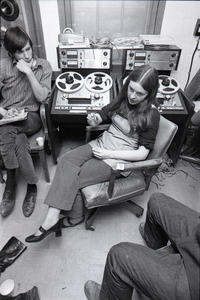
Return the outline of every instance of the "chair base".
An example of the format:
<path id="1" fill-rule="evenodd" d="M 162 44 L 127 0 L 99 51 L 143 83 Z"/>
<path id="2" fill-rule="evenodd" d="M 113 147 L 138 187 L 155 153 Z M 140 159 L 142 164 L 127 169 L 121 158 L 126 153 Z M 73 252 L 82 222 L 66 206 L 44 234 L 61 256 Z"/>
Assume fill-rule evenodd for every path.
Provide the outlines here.
<path id="1" fill-rule="evenodd" d="M 98 213 L 99 213 L 100 207 L 95 207 L 97 208 L 93 208 L 86 219 L 85 224 L 85 228 L 88 230 L 94 231 L 95 229 L 93 223 Z M 143 215 L 144 209 L 130 200 L 124 203 L 127 205 L 129 211 L 130 211 L 138 217 L 141 217 Z"/>
<path id="2" fill-rule="evenodd" d="M 85 224 L 85 228 L 88 230 L 94 231 L 95 230 L 95 226 L 94 228 L 93 223 L 99 211 L 99 207 L 95 208 L 93 208 L 92 211 L 91 211 L 86 219 Z"/>
<path id="3" fill-rule="evenodd" d="M 144 211 L 144 209 L 140 206 L 133 202 L 134 201 L 128 200 L 130 201 L 125 202 L 126 206 L 127 206 L 129 211 L 130 211 L 138 217 L 138 218 L 142 216 Z"/>

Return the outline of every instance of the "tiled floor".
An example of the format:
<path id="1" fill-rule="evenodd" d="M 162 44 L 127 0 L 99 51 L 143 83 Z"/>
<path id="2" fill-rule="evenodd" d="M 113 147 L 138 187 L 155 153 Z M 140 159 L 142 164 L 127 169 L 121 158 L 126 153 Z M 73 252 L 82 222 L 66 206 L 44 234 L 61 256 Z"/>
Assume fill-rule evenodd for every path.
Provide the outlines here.
<path id="1" fill-rule="evenodd" d="M 63 230 L 63 234 L 61 238 L 57 238 L 53 235 L 49 235 L 46 239 L 39 243 L 33 244 L 26 244 L 25 237 L 35 232 L 44 218 L 47 208 L 43 203 L 46 194 L 51 184 L 45 182 L 43 173 L 38 160 L 35 156 L 34 161 L 37 173 L 40 178 L 38 185 L 38 193 L 37 204 L 34 213 L 28 218 L 24 217 L 22 211 L 22 202 L 26 191 L 26 187 L 21 179 L 18 180 L 17 200 L 13 213 L 5 219 L 0 219 L 0 250 L 11 236 L 15 236 L 23 242 L 27 245 L 27 250 L 9 267 L 1 274 L 0 283 L 9 278 L 14 279 L 15 283 L 14 295 L 24 292 L 30 289 L 34 286 L 38 287 L 41 300 L 82 300 L 86 299 L 83 290 L 84 284 L 88 279 L 92 279 L 100 283 L 102 279 L 104 266 L 107 254 L 111 246 L 122 241 L 130 241 L 135 243 L 144 244 L 144 243 L 138 231 L 138 226 L 145 218 L 145 213 L 141 218 L 137 218 L 128 211 L 125 204 L 122 204 L 107 208 L 103 208 L 95 221 L 96 230 L 93 232 L 85 229 L 84 223 L 80 224 L 76 227 Z M 147 202 L 151 194 L 155 192 L 162 192 L 195 209 L 200 212 L 200 168 L 196 165 L 191 165 L 187 162 L 179 160 L 175 167 L 169 167 L 164 163 L 158 174 L 154 177 L 149 189 L 144 195 L 135 198 L 135 202 L 142 206 L 146 210 Z M 64 141 L 62 146 L 61 153 L 75 147 L 83 142 L 77 136 L 73 139 Z M 56 167 L 53 163 L 51 156 L 48 156 L 48 161 L 52 181 Z M 0 184 L 0 197 L 2 198 L 4 188 L 4 184 Z"/>

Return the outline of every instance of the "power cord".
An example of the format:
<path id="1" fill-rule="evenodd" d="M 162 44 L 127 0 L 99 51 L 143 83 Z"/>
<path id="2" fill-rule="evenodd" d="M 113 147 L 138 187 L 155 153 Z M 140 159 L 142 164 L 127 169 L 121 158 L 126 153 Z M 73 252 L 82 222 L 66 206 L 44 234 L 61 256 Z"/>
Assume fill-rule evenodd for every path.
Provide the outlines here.
<path id="1" fill-rule="evenodd" d="M 192 55 L 190 66 L 188 74 L 188 78 L 185 86 L 184 91 L 186 90 L 190 77 L 191 73 L 192 66 L 193 64 L 194 56 L 196 52 L 198 49 L 199 44 L 200 40 L 200 36 L 197 41 L 197 44 L 194 51 Z"/>

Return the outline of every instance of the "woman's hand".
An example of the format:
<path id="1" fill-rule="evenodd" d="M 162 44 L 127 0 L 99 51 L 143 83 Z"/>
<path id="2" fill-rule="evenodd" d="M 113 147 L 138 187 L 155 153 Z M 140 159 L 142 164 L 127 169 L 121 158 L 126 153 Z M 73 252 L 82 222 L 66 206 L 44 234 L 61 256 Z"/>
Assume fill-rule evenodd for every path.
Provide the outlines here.
<path id="1" fill-rule="evenodd" d="M 87 121 L 90 126 L 95 126 L 99 125 L 102 121 L 102 120 L 101 116 L 97 113 L 91 113 L 87 115 Z"/>
<path id="2" fill-rule="evenodd" d="M 96 147 L 94 148 L 93 149 L 93 155 L 97 158 L 102 160 L 105 159 L 110 158 L 110 153 L 111 151 L 109 150 L 97 147 Z"/>

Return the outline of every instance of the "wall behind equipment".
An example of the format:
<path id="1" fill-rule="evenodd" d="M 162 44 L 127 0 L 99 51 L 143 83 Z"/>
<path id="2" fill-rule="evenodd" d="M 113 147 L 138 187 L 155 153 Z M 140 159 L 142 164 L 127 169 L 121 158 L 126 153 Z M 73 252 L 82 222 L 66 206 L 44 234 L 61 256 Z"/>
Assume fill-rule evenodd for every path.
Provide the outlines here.
<path id="1" fill-rule="evenodd" d="M 175 78 L 179 82 L 182 89 L 184 89 L 188 76 L 188 71 L 189 73 L 191 59 L 197 43 L 197 37 L 193 36 L 194 29 L 197 21 L 200 17 L 199 13 L 200 11 L 200 1 L 167 1 L 166 4 L 165 9 L 161 31 L 161 34 L 170 36 L 176 41 L 178 46 L 182 49 L 181 57 L 179 63 L 178 70 L 172 72 L 171 76 Z M 196 73 L 200 67 L 200 50 L 196 51 L 190 77 L 190 81 Z"/>
<path id="2" fill-rule="evenodd" d="M 175 40 L 177 45 L 182 49 L 182 53 L 177 71 L 172 72 L 171 76 L 175 78 L 180 83 L 180 87 L 184 89 L 187 79 L 192 55 L 196 45 L 197 39 L 193 34 L 196 22 L 199 17 L 200 5 L 200 1 L 166 1 L 166 2 L 161 30 L 161 34 L 170 36 Z M 57 0 L 39 0 L 42 21 L 46 52 L 47 58 L 50 62 L 54 71 L 58 71 L 56 48 L 58 44 L 58 34 L 60 33 L 59 18 Z M 195 56 L 190 78 L 192 78 L 199 68 L 200 64 L 200 51 L 197 51 Z M 91 23 L 89 19 L 87 23 Z M 142 35 L 145 32 L 141 32 Z"/>

